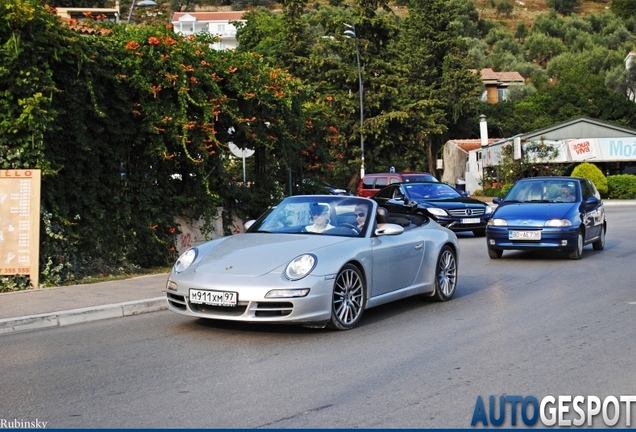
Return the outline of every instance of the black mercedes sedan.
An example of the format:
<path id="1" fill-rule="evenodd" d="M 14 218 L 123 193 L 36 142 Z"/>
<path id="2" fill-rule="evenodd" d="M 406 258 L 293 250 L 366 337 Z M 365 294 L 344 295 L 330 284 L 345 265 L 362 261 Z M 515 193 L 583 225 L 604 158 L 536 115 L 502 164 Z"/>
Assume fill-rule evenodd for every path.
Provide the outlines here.
<path id="1" fill-rule="evenodd" d="M 486 227 L 493 211 L 488 204 L 460 193 L 454 188 L 445 183 L 429 182 L 422 182 L 412 183 L 394 183 L 379 191 L 372 199 L 377 202 L 379 206 L 384 207 L 391 213 L 403 213 L 418 214 L 430 217 L 441 225 L 456 232 L 465 231 L 472 231 L 476 237 L 485 237 Z"/>

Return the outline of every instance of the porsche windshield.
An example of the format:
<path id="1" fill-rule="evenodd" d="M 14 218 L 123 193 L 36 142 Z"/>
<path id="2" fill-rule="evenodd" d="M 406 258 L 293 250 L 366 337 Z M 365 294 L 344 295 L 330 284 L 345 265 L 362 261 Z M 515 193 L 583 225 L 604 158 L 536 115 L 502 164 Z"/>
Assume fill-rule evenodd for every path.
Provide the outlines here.
<path id="1" fill-rule="evenodd" d="M 276 233 L 297 233 L 323 235 L 331 235 L 355 237 L 364 236 L 368 225 L 373 222 L 370 213 L 373 208 L 373 203 L 369 199 L 349 197 L 317 196 L 296 196 L 286 198 L 256 221 L 246 232 L 251 233 L 257 232 Z"/>

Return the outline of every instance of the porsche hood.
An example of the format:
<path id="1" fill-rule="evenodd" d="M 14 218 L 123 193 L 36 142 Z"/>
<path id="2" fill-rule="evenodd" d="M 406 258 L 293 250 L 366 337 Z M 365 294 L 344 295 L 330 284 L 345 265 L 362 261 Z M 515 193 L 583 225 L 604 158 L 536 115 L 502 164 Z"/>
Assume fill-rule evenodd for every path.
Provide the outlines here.
<path id="1" fill-rule="evenodd" d="M 219 241 L 210 242 L 216 244 L 209 249 L 202 245 L 198 252 L 203 254 L 194 270 L 197 274 L 247 276 L 261 276 L 289 263 L 292 259 L 304 253 L 317 253 L 321 249 L 348 241 L 353 239 L 334 236 L 329 236 L 306 234 L 302 235 L 296 234 L 246 233 L 225 237 Z"/>

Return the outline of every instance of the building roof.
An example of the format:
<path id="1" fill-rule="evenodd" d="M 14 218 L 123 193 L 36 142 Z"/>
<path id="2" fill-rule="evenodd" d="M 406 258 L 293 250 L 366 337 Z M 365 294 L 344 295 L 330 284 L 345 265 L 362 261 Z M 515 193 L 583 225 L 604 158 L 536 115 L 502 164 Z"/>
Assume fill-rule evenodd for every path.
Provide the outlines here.
<path id="1" fill-rule="evenodd" d="M 476 149 L 481 148 L 481 139 L 454 139 L 448 141 L 453 143 L 466 152 L 469 152 Z M 487 140 L 489 145 L 499 140 L 499 138 L 495 139 L 490 138 Z"/>
<path id="2" fill-rule="evenodd" d="M 502 85 L 507 85 L 515 83 L 523 84 L 525 81 L 522 75 L 518 72 L 496 72 L 489 68 L 481 69 L 481 78 L 482 82 L 486 83 L 490 83 Z"/>
<path id="3" fill-rule="evenodd" d="M 244 15 L 247 11 L 223 11 L 219 12 L 175 12 L 172 17 L 171 21 L 175 22 L 187 16 L 194 18 L 195 21 L 231 21 L 242 20 Z"/>
<path id="4" fill-rule="evenodd" d="M 636 130 L 628 128 L 615 124 L 583 116 L 576 118 L 541 129 L 523 134 L 522 140 L 529 141 L 542 138 L 554 140 L 563 139 L 590 138 L 608 138 L 636 136 Z"/>

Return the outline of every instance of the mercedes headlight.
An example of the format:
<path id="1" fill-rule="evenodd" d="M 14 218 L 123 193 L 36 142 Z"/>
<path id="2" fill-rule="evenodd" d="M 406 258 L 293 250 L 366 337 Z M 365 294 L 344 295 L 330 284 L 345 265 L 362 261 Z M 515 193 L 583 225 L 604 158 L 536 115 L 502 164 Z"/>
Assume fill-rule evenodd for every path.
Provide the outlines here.
<path id="1" fill-rule="evenodd" d="M 285 275 L 288 279 L 293 281 L 301 279 L 308 275 L 315 267 L 317 261 L 317 257 L 312 254 L 303 254 L 293 259 L 287 266 L 285 270 Z"/>
<path id="2" fill-rule="evenodd" d="M 426 209 L 429 213 L 435 216 L 448 216 L 448 214 L 444 209 L 432 207 Z"/>
<path id="3" fill-rule="evenodd" d="M 179 257 L 174 265 L 173 269 L 174 269 L 175 273 L 180 273 L 187 269 L 195 260 L 198 254 L 198 248 L 190 248 Z"/>

